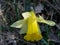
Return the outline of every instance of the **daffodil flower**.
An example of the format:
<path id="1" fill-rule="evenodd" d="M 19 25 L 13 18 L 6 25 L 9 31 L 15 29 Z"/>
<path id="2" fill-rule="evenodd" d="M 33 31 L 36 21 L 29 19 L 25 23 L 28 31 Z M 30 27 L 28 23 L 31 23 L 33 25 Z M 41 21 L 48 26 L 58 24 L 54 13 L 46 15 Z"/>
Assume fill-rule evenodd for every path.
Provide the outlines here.
<path id="1" fill-rule="evenodd" d="M 25 36 L 24 37 L 25 40 L 30 41 L 37 41 L 42 39 L 43 38 L 41 34 L 41 30 L 40 32 L 38 25 L 35 14 L 31 11 L 30 14 L 31 16 L 27 18 L 27 21 L 28 29 Z"/>
<path id="2" fill-rule="evenodd" d="M 23 15 L 24 19 L 18 21 L 12 24 L 11 27 L 20 28 L 21 28 L 20 33 L 21 34 L 27 33 L 26 34 L 24 37 L 25 40 L 30 41 L 38 41 L 42 39 L 43 37 L 40 30 L 39 26 L 37 22 L 48 24 L 48 25 L 53 26 L 56 24 L 55 22 L 47 20 L 44 20 L 44 18 L 40 16 L 38 17 L 37 18 L 34 12 L 34 11 L 32 11 L 28 12 L 22 13 L 22 17 Z"/>

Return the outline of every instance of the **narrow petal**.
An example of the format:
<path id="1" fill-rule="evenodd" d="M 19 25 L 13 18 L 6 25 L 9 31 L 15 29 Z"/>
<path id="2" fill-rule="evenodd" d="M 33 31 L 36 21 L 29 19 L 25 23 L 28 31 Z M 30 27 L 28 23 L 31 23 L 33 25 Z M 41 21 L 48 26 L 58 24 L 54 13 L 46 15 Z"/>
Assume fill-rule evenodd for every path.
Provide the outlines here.
<path id="1" fill-rule="evenodd" d="M 24 18 L 25 19 L 26 19 L 31 16 L 29 12 L 24 12 L 26 13 L 22 13 L 22 15 Z"/>
<path id="2" fill-rule="evenodd" d="M 25 21 L 26 20 L 19 20 L 17 21 L 11 25 L 11 27 L 20 28 L 22 27 Z"/>
<path id="3" fill-rule="evenodd" d="M 26 33 L 28 29 L 27 30 L 28 27 L 26 22 L 25 22 L 21 29 L 19 33 L 21 34 L 25 34 Z"/>
<path id="4" fill-rule="evenodd" d="M 49 26 L 53 26 L 57 24 L 53 21 L 47 20 L 46 20 L 41 16 L 40 16 L 36 18 L 38 22 L 48 24 Z"/>

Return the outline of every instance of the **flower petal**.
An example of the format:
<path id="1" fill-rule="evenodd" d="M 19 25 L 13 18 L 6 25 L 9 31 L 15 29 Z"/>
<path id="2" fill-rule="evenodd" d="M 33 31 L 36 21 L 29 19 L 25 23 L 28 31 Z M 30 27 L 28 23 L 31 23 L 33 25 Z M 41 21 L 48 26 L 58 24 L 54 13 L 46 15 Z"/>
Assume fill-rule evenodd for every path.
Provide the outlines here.
<path id="1" fill-rule="evenodd" d="M 37 20 L 38 22 L 48 24 L 49 26 L 53 26 L 57 24 L 53 21 L 47 20 L 45 20 L 42 16 L 39 16 L 38 18 L 37 16 Z"/>
<path id="2" fill-rule="evenodd" d="M 34 33 L 30 34 L 26 34 L 28 35 L 24 36 L 24 39 L 28 41 L 32 41 L 33 42 L 34 41 L 38 41 L 42 39 L 43 38 L 41 34 L 37 33 Z"/>
<path id="3" fill-rule="evenodd" d="M 17 21 L 11 25 L 11 27 L 20 28 L 22 27 L 25 21 L 26 20 L 19 20 Z"/>
<path id="4" fill-rule="evenodd" d="M 22 16 L 25 18 L 23 19 L 26 19 L 32 15 L 28 12 L 24 12 L 23 14 L 22 12 Z"/>
<path id="5" fill-rule="evenodd" d="M 27 23 L 25 22 L 21 29 L 19 33 L 21 34 L 25 34 L 27 31 L 27 27 L 28 29 Z"/>

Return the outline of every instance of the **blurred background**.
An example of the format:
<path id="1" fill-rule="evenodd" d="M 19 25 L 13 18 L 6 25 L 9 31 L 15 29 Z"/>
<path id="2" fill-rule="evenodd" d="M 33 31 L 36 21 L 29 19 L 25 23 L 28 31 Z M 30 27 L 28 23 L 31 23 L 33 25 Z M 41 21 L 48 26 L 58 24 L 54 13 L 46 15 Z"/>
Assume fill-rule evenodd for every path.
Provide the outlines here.
<path id="1" fill-rule="evenodd" d="M 40 23 L 42 24 L 38 24 L 40 25 L 42 34 L 44 39 L 48 44 L 49 45 L 60 45 L 60 0 L 0 0 L 0 45 L 47 45 L 45 43 L 41 41 L 35 42 L 31 43 L 33 42 L 28 42 L 23 39 L 23 37 L 24 35 L 19 34 L 20 29 L 10 27 L 10 25 L 17 21 L 18 20 L 23 19 L 22 15 L 20 15 L 24 12 L 30 10 L 28 9 L 33 9 L 35 12 L 37 17 L 39 14 L 44 17 L 44 19 L 48 20 L 52 20 L 52 21 L 56 22 L 56 25 L 52 27 L 49 26 L 45 24 Z"/>

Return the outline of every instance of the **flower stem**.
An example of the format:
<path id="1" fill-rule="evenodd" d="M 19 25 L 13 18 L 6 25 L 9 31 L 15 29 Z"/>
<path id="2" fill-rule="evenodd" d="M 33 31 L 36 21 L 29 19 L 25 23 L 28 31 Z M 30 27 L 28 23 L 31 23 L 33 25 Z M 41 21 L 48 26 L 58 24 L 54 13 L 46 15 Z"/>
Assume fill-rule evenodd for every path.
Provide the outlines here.
<path id="1" fill-rule="evenodd" d="M 49 44 L 44 40 L 44 39 L 40 40 L 47 45 Z"/>
<path id="2" fill-rule="evenodd" d="M 17 19 L 20 19 L 19 12 L 18 5 L 18 1 L 16 0 L 12 1 L 14 2 L 15 11 L 17 16 Z"/>
<path id="3" fill-rule="evenodd" d="M 24 4 L 25 10 L 26 11 L 30 11 L 30 0 L 25 0 L 25 6 Z"/>

